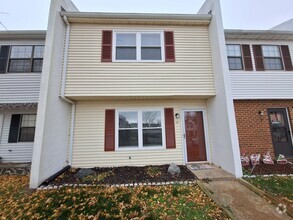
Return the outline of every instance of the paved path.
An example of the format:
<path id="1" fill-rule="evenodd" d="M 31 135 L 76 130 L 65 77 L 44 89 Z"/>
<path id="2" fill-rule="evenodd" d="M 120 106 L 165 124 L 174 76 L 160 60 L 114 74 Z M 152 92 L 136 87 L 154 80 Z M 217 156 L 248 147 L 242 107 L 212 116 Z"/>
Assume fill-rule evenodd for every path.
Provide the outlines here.
<path id="1" fill-rule="evenodd" d="M 30 164 L 28 163 L 21 164 L 7 163 L 0 163 L 0 175 L 28 175 L 30 172 Z"/>
<path id="2" fill-rule="evenodd" d="M 276 207 L 270 204 L 264 199 L 259 196 L 255 193 L 244 186 L 240 183 L 230 174 L 226 172 L 219 168 L 215 167 L 214 169 L 200 170 L 192 170 L 195 174 L 201 181 L 201 186 L 205 188 L 209 192 L 209 196 L 218 204 L 229 212 L 229 213 L 234 219 L 247 220 L 258 220 L 263 219 L 267 220 L 276 219 L 292 219 L 285 214 L 280 214 L 276 211 Z"/>

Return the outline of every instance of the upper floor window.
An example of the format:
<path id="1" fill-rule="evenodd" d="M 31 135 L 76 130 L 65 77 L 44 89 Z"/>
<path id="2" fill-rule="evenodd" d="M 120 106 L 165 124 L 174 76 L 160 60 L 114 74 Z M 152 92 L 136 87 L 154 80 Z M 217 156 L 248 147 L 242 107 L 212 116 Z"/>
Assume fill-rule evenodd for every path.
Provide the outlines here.
<path id="1" fill-rule="evenodd" d="M 116 61 L 163 61 L 164 54 L 163 39 L 163 32 L 114 32 L 114 36 L 113 59 Z"/>
<path id="2" fill-rule="evenodd" d="M 175 62 L 175 49 L 174 32 L 169 30 L 161 31 L 122 31 L 102 30 L 101 62 L 156 62 Z"/>
<path id="3" fill-rule="evenodd" d="M 241 49 L 240 45 L 226 45 L 228 59 L 229 69 L 232 70 L 243 70 L 242 55 Z"/>
<path id="4" fill-rule="evenodd" d="M 41 72 L 42 70 L 43 60 L 44 46 L 40 45 L 41 46 L 3 46 L 1 47 L 0 58 L 0 73 L 11 72 L 15 73 L 26 72 Z"/>
<path id="5" fill-rule="evenodd" d="M 273 45 L 262 45 L 262 50 L 264 62 L 264 66 L 266 70 L 283 70 L 282 58 L 279 46 Z"/>

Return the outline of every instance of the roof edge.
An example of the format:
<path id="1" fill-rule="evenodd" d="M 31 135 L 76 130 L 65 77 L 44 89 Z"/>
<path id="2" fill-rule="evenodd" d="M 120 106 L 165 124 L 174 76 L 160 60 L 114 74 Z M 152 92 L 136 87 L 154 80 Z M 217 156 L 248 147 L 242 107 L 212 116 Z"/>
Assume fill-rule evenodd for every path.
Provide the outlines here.
<path id="1" fill-rule="evenodd" d="M 224 30 L 225 34 L 229 34 L 233 35 L 233 34 L 250 35 L 282 35 L 293 35 L 293 31 L 274 30 L 252 30 L 234 29 L 226 29 Z"/>
<path id="2" fill-rule="evenodd" d="M 175 14 L 153 13 L 118 13 L 96 12 L 60 12 L 61 17 L 62 16 L 66 16 L 69 18 L 86 18 L 107 19 L 139 19 L 160 20 L 211 20 L 212 16 L 213 15 L 205 14 Z"/>
<path id="3" fill-rule="evenodd" d="M 45 39 L 46 35 L 46 30 L 8 30 L 6 31 L 0 31 L 0 39 L 7 39 L 11 40 L 16 39 Z"/>

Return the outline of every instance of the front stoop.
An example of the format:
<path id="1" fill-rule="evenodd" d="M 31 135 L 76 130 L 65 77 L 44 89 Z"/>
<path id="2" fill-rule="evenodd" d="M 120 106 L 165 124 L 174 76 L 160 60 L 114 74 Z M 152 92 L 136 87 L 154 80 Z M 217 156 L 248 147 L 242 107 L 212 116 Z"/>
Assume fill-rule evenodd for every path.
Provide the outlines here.
<path id="1" fill-rule="evenodd" d="M 187 167 L 190 171 L 194 173 L 199 180 L 207 181 L 211 181 L 230 180 L 236 180 L 235 176 L 218 167 L 214 165 L 208 164 L 199 164 L 199 166 L 202 165 L 207 165 L 208 168 L 198 169 L 199 170 L 192 169 L 192 166 L 194 165 L 187 165 Z"/>
<path id="2" fill-rule="evenodd" d="M 223 209 L 227 212 L 231 219 L 251 220 L 268 219 L 291 219 L 286 213 L 280 214 L 277 212 L 276 207 L 270 204 L 264 199 L 237 181 L 235 177 L 218 167 L 214 167 L 211 169 L 195 170 L 191 170 L 198 178 L 198 184 L 207 195 L 212 199 Z"/>

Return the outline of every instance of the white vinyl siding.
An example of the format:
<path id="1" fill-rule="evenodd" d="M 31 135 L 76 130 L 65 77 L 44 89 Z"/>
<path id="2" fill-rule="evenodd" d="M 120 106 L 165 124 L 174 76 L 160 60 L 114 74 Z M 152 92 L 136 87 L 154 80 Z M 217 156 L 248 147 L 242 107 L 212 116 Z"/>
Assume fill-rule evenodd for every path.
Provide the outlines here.
<path id="1" fill-rule="evenodd" d="M 275 70 L 255 71 L 254 55 L 251 46 L 251 52 L 254 71 L 235 71 L 231 70 L 229 71 L 233 98 L 236 99 L 293 99 L 293 71 Z M 288 45 L 289 47 L 291 58 L 293 64 L 293 42 L 287 41 L 279 41 L 243 40 L 226 40 L 226 44 L 239 44 L 262 45 Z"/>
<path id="2" fill-rule="evenodd" d="M 38 102 L 40 86 L 41 77 L 41 73 L 9 73 L 5 74 L 0 74 L 0 103 L 36 103 Z"/>
<path id="3" fill-rule="evenodd" d="M 0 74 L 0 104 L 3 103 L 37 103 L 39 96 L 40 85 L 42 73 L 38 72 L 39 73 L 8 73 Z M 44 45 L 46 41 L 42 40 L 6 40 L 0 40 L 0 46 L 9 45 L 30 45 L 28 46 L 35 45 Z"/>
<path id="4" fill-rule="evenodd" d="M 209 36 L 207 26 L 133 26 L 82 24 L 72 24 L 71 29 L 68 59 L 66 86 L 65 95 L 79 99 L 79 97 L 100 97 L 123 96 L 134 96 L 138 97 L 147 96 L 211 96 L 215 95 L 215 90 Z M 133 31 L 137 30 L 152 31 L 174 31 L 175 49 L 176 62 L 101 62 L 101 44 L 102 30 L 118 30 Z"/>
<path id="5" fill-rule="evenodd" d="M 13 112 L 6 113 L 5 111 L 4 116 L 3 125 L 2 129 L 2 133 L 0 136 L 0 157 L 2 157 L 2 162 L 6 163 L 9 162 L 16 163 L 27 162 L 31 162 L 32 158 L 33 148 L 34 142 L 24 142 L 12 143 L 8 143 L 8 140 L 10 128 L 11 118 L 12 114 L 34 114 L 35 112 Z"/>
<path id="6" fill-rule="evenodd" d="M 76 110 L 74 136 L 73 156 L 72 165 L 74 167 L 83 167 L 132 166 L 149 165 L 174 163 L 179 164 L 183 164 L 182 129 L 181 118 L 175 120 L 176 149 L 155 149 L 133 150 L 119 150 L 111 152 L 105 152 L 104 149 L 105 109 L 115 109 L 116 111 L 120 109 L 152 109 L 169 107 L 167 108 L 174 108 L 174 114 L 177 113 L 181 114 L 181 110 L 183 109 L 206 108 L 206 100 L 200 100 L 196 101 L 192 100 L 137 100 L 135 101 L 78 101 L 76 104 Z"/>

